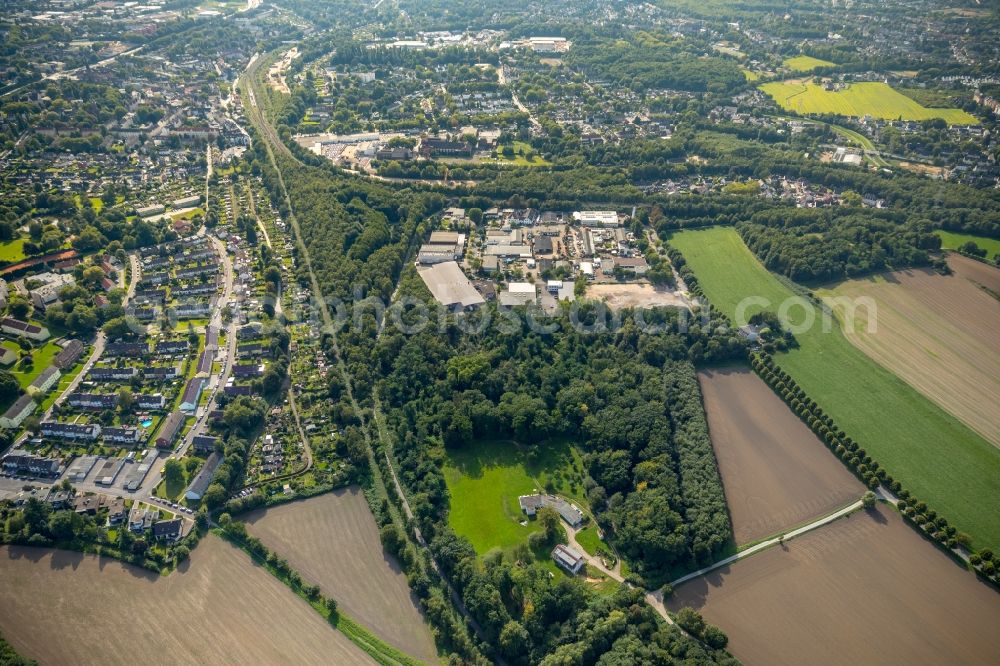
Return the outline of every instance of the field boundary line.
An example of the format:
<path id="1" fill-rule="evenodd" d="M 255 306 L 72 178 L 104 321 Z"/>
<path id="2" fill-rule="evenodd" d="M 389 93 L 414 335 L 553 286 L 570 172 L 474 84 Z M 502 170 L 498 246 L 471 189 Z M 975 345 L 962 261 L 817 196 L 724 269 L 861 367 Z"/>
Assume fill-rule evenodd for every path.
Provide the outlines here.
<path id="1" fill-rule="evenodd" d="M 735 554 L 710 565 L 685 575 L 671 582 L 670 586 L 674 587 L 750 556 L 777 544 L 784 542 L 828 524 L 840 518 L 856 511 L 863 507 L 860 499 L 845 507 L 810 522 L 800 527 L 757 543 Z"/>
<path id="2" fill-rule="evenodd" d="M 330 623 L 331 627 L 340 632 L 372 658 L 384 666 L 426 666 L 425 663 L 388 644 L 359 622 L 338 609 L 336 620 Z M 222 527 L 214 527 L 211 531 L 221 538 L 238 548 L 285 586 L 294 594 L 307 603 L 326 620 L 330 622 L 329 613 L 324 613 L 318 601 L 315 602 L 305 597 L 301 587 L 296 589 L 287 576 L 282 576 L 266 559 L 251 551 L 246 543 Z M 268 551 L 280 557 L 278 551 L 268 548 Z M 290 569 L 300 577 L 298 572 Z"/>

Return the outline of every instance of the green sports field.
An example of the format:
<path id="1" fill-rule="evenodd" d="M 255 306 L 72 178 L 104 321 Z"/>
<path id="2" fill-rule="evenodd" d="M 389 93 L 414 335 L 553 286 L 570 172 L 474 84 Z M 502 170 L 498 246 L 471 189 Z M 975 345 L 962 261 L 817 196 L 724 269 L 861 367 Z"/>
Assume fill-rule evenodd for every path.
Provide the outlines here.
<path id="1" fill-rule="evenodd" d="M 987 258 L 991 261 L 995 260 L 1000 253 L 1000 240 L 975 235 L 952 232 L 941 230 L 934 231 L 942 240 L 942 249 L 956 250 L 965 243 L 971 241 L 977 244 L 981 248 L 987 250 Z"/>
<path id="2" fill-rule="evenodd" d="M 1000 451 L 922 395 L 851 345 L 836 322 L 825 332 L 819 324 L 796 335 L 800 348 L 776 355 L 776 360 L 849 436 L 857 441 L 902 484 L 962 531 L 971 535 L 977 547 L 1000 547 Z M 753 296 L 769 300 L 767 308 L 776 311 L 794 292 L 762 266 L 731 227 L 678 232 L 669 240 L 684 255 L 712 304 L 733 317 L 742 299 Z M 793 325 L 802 320 L 803 307 L 790 310 Z M 759 304 L 746 308 L 746 316 L 765 308 Z"/>
<path id="3" fill-rule="evenodd" d="M 533 521 L 520 525 L 526 518 L 519 509 L 518 496 L 540 491 L 551 482 L 556 493 L 578 499 L 583 493 L 582 483 L 583 471 L 578 452 L 570 446 L 557 443 L 539 446 L 539 455 L 530 463 L 522 449 L 511 440 L 482 440 L 470 444 L 462 451 L 450 451 L 444 468 L 445 481 L 450 495 L 449 524 L 456 532 L 469 540 L 480 556 L 495 547 L 506 549 L 526 541 L 529 534 L 539 530 Z"/>
<path id="4" fill-rule="evenodd" d="M 783 109 L 801 114 L 833 114 L 852 117 L 860 117 L 866 115 L 889 120 L 903 119 L 916 121 L 940 118 L 951 124 L 980 124 L 976 118 L 960 109 L 926 108 L 882 82 L 865 82 L 849 84 L 847 88 L 837 91 L 826 91 L 818 84 L 786 81 L 762 84 L 759 88 L 773 98 Z"/>
<path id="5" fill-rule="evenodd" d="M 820 67 L 835 67 L 836 63 L 816 58 L 809 56 L 801 55 L 783 60 L 783 66 L 793 71 L 802 72 L 808 72 Z"/>

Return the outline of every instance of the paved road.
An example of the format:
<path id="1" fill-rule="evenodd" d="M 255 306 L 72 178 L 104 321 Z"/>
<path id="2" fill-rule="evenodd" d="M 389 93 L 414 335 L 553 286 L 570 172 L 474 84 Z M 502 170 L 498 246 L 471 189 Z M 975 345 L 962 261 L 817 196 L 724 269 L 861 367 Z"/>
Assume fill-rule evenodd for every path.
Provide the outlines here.
<path id="1" fill-rule="evenodd" d="M 61 405 L 70 394 L 75 391 L 88 372 L 101 356 L 106 346 L 106 336 L 102 329 L 96 334 L 91 353 L 78 374 L 73 379 L 62 393 L 43 415 L 42 420 L 50 419 L 54 405 Z M 127 287 L 122 305 L 126 307 L 134 296 L 141 273 L 141 267 L 135 254 L 130 254 L 128 258 L 131 266 L 131 279 Z M 125 274 L 123 270 L 120 275 L 120 286 L 124 285 Z"/>
<path id="2" fill-rule="evenodd" d="M 520 100 L 514 90 L 513 86 L 509 86 L 513 102 L 520 111 L 528 115 L 530 123 L 537 129 L 541 130 L 541 124 L 533 114 Z M 497 69 L 498 77 L 498 83 L 503 86 L 507 86 L 508 83 L 505 72 L 505 66 L 501 63 Z"/>

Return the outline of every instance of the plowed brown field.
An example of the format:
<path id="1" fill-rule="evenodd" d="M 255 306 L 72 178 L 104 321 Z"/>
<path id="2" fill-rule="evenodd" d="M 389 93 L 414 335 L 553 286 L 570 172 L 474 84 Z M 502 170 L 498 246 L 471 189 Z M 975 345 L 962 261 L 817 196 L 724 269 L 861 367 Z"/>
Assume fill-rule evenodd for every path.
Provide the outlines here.
<path id="1" fill-rule="evenodd" d="M 188 564 L 165 578 L 119 562 L 71 552 L 36 548 L 0 547 L 0 632 L 20 653 L 43 664 L 343 664 L 371 664 L 375 662 L 330 625 L 306 603 L 235 547 L 210 534 L 195 549 Z"/>
<path id="2" fill-rule="evenodd" d="M 953 254 L 948 261 L 955 271 L 954 275 L 944 276 L 929 270 L 908 270 L 845 282 L 821 293 L 827 301 L 832 297 L 872 298 L 877 308 L 874 313 L 865 307 L 856 308 L 853 326 L 843 317 L 847 307 L 842 303 L 833 306 L 844 325 L 846 335 L 853 344 L 995 445 L 1000 447 L 1000 302 L 978 285 L 984 285 L 995 290 L 1000 287 L 1000 270 Z M 878 325 L 872 333 L 868 331 L 870 319 Z"/>
<path id="3" fill-rule="evenodd" d="M 743 545 L 829 513 L 859 498 L 864 491 L 864 487 L 769 387 L 749 369 L 716 369 L 699 373 L 712 442 L 719 465 L 737 544 Z"/>
<path id="4" fill-rule="evenodd" d="M 700 610 L 708 621 L 721 627 L 728 633 L 730 653 L 748 664 L 790 665 L 811 664 L 859 666 L 894 664 L 935 664 L 994 665 L 1000 650 L 1000 594 L 957 565 L 908 526 L 892 509 L 881 507 L 875 513 L 859 512 L 679 587 L 667 605 L 674 611 L 688 605 Z"/>
<path id="5" fill-rule="evenodd" d="M 383 551 L 378 529 L 360 489 L 354 487 L 313 498 L 246 514 L 247 530 L 288 561 L 307 583 L 318 584 L 324 593 L 335 598 L 345 613 L 368 628 L 385 641 L 414 657 L 429 663 L 436 663 L 438 659 L 432 636 L 409 589 L 407 581 L 394 559 Z"/>

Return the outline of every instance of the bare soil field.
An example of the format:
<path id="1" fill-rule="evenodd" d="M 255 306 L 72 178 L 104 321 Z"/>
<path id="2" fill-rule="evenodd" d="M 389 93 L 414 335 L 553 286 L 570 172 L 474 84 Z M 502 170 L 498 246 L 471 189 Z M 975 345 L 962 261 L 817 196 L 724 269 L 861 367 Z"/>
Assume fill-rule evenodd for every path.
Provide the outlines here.
<path id="1" fill-rule="evenodd" d="M 138 663 L 173 664 L 371 664 L 375 662 L 329 624 L 307 604 L 237 548 L 210 534 L 198 545 L 187 564 L 166 578 L 116 561 L 60 550 L 18 547 L 0 547 L 0 632 L 19 652 L 44 664 L 115 664 Z"/>
<path id="2" fill-rule="evenodd" d="M 939 167 L 917 163 L 913 163 L 905 161 L 899 161 L 898 164 L 899 167 L 910 171 L 927 175 L 943 176 L 947 171 L 944 167 Z"/>
<path id="3" fill-rule="evenodd" d="M 748 368 L 706 370 L 698 374 L 708 419 L 710 435 L 722 478 L 736 543 L 743 545 L 777 533 L 829 513 L 859 498 L 866 489 L 769 387 Z"/>
<path id="4" fill-rule="evenodd" d="M 908 270 L 844 282 L 821 294 L 831 304 L 830 297 L 871 298 L 878 309 L 856 307 L 853 323 L 845 321 L 846 306 L 842 303 L 833 305 L 851 342 L 874 360 L 894 373 L 996 446 L 1000 447 L 1000 334 L 1000 302 L 980 286 L 1000 286 L 1000 270 L 953 254 L 948 260 L 955 273 L 946 277 L 930 270 Z M 869 321 L 876 323 L 875 331 L 869 332 Z"/>
<path id="5" fill-rule="evenodd" d="M 947 260 L 949 266 L 957 276 L 967 279 L 980 286 L 1000 294 L 1000 269 L 955 253 L 949 253 Z"/>
<path id="6" fill-rule="evenodd" d="M 746 664 L 814 664 L 859 666 L 893 664 L 995 664 L 1000 650 L 1000 594 L 952 562 L 950 558 L 906 525 L 892 508 L 880 507 L 872 512 L 858 512 L 807 534 L 680 586 L 667 605 L 672 611 L 690 605 L 729 634 L 729 651 Z"/>
<path id="7" fill-rule="evenodd" d="M 247 530 L 288 561 L 307 583 L 318 584 L 324 593 L 334 597 L 345 612 L 391 645 L 418 659 L 431 663 L 438 662 L 437 652 L 429 629 L 410 590 L 405 576 L 394 559 L 383 551 L 377 526 L 361 490 L 353 487 L 306 500 L 246 514 Z"/>
<path id="8" fill-rule="evenodd" d="M 666 289 L 657 288 L 650 284 L 592 284 L 587 288 L 587 298 L 600 299 L 605 301 L 612 310 L 637 307 L 655 307 L 668 306 L 689 308 L 690 304 L 686 298 L 679 293 Z"/>

